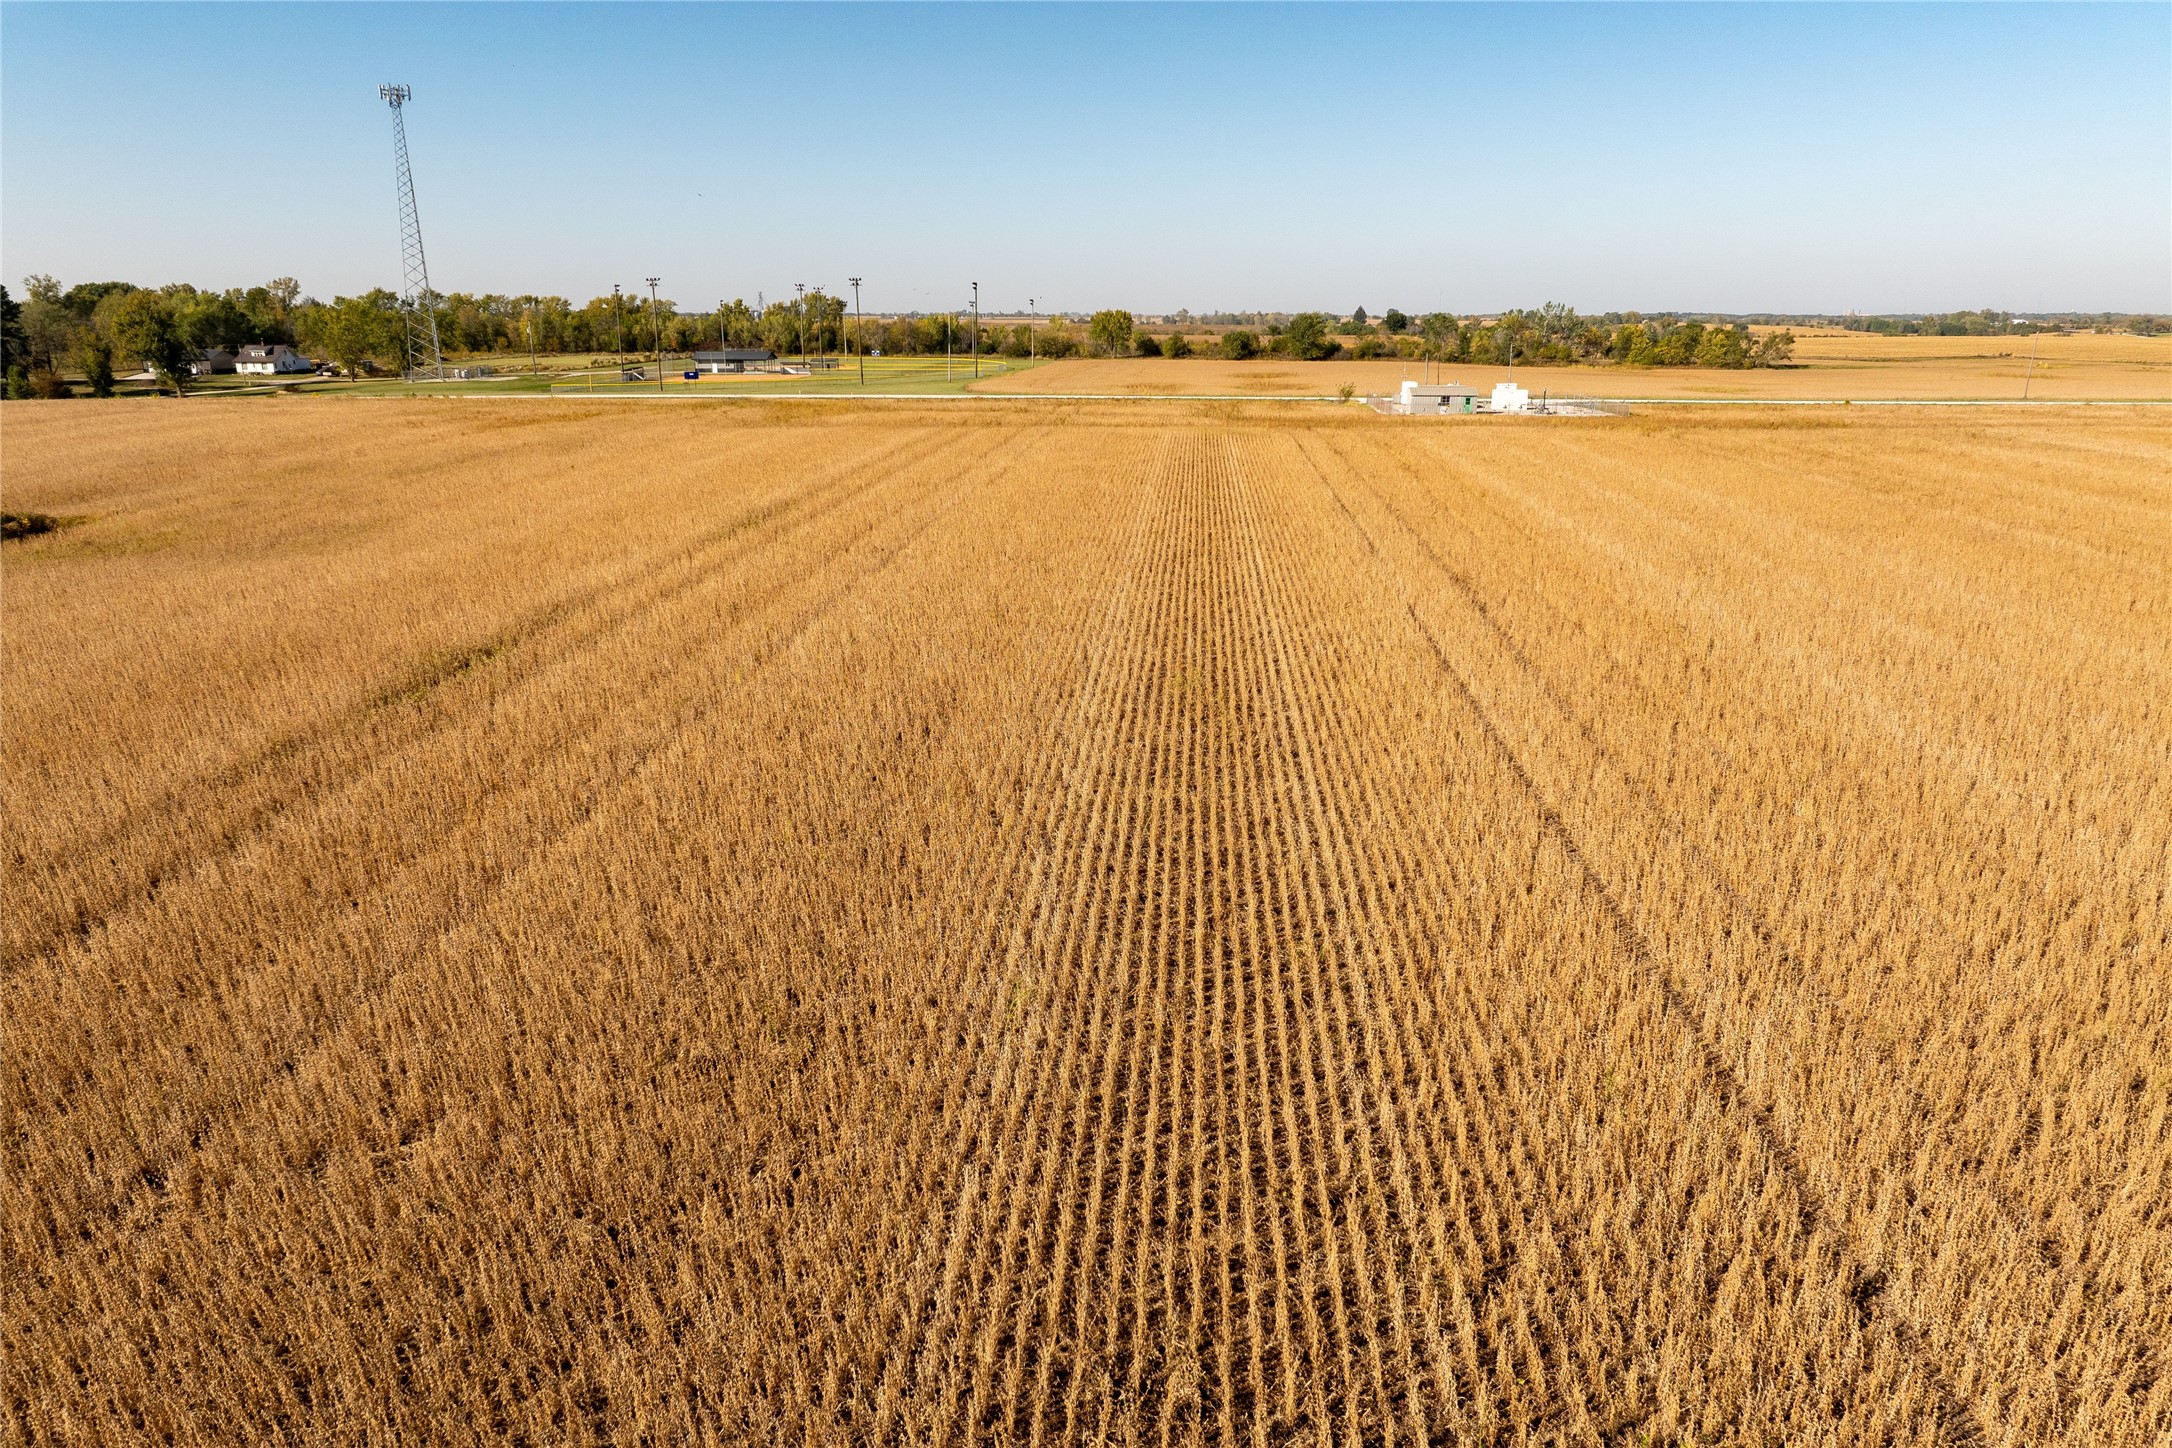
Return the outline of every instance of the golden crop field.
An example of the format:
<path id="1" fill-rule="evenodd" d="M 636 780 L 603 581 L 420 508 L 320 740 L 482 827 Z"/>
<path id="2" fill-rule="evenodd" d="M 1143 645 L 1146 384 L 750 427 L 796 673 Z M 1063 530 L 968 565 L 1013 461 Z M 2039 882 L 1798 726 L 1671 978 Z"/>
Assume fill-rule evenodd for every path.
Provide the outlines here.
<path id="1" fill-rule="evenodd" d="M 2094 335 L 2019 337 L 1885 337 L 1837 331 L 1798 331 L 1795 365 L 1776 369 L 1644 368 L 1582 365 L 1515 368 L 1515 380 L 1536 394 L 1695 399 L 1890 401 L 1904 399 L 2020 400 L 2110 400 L 2172 399 L 2172 336 Z M 1426 363 L 1406 359 L 1344 360 L 1310 363 L 1273 359 L 1233 362 L 1213 358 L 1165 359 L 1071 359 L 971 385 L 975 391 L 1069 394 L 1271 396 L 1331 396 L 1345 383 L 1361 394 L 1392 394 L 1403 379 L 1456 381 L 1487 390 L 1510 375 L 1504 367 L 1450 363 L 1429 374 Z"/>
<path id="2" fill-rule="evenodd" d="M 1752 410 L 1413 424 L 1353 408 L 1190 404 L 661 407 L 293 400 L 6 404 L 6 506 L 78 520 L 3 553 L 6 1417 L 21 1443 L 1549 1444 L 2165 1444 L 2172 1426 L 2172 429 L 2156 411 Z"/>

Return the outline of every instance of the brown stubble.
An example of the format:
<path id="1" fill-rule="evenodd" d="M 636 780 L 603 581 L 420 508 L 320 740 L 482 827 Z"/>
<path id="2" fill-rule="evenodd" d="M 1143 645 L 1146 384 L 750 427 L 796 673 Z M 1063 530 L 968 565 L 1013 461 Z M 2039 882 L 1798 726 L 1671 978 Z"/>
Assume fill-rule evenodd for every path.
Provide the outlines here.
<path id="1" fill-rule="evenodd" d="M 737 410 L 30 406 L 11 426 L 9 496 L 95 520 L 7 554 L 7 1414 L 26 1441 L 1565 1442 L 2153 1442 L 2172 1428 L 2167 1049 L 2168 533 L 2163 431 L 2149 415 L 1640 418 L 1416 427 L 1340 413 L 1174 407 Z"/>

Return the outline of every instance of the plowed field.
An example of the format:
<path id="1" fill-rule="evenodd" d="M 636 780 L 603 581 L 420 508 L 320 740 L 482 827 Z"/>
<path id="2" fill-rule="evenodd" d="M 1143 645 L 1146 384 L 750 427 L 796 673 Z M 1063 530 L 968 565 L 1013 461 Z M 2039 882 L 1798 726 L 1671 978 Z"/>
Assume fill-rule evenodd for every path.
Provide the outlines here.
<path id="1" fill-rule="evenodd" d="M 2160 1444 L 2172 1418 L 2172 434 L 2151 412 L 1782 414 L 1408 424 L 1358 411 L 1200 405 L 690 409 L 289 401 L 8 405 L 6 506 L 76 521 L 4 547 L 5 1418 L 20 1442 Z"/>

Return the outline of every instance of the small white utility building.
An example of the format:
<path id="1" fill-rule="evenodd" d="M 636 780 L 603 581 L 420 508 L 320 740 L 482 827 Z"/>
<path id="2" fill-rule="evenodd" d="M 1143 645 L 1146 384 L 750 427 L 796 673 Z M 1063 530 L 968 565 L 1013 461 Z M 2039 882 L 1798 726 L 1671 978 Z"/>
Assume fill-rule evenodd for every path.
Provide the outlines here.
<path id="1" fill-rule="evenodd" d="M 1528 391 L 1512 383 L 1505 381 L 1494 385 L 1489 404 L 1489 410 L 1498 413 L 1521 413 L 1530 411 L 1530 401 Z"/>
<path id="2" fill-rule="evenodd" d="M 1476 412 L 1478 395 L 1475 389 L 1457 383 L 1425 384 L 1405 379 L 1401 385 L 1397 408 L 1400 413 L 1421 415 Z"/>

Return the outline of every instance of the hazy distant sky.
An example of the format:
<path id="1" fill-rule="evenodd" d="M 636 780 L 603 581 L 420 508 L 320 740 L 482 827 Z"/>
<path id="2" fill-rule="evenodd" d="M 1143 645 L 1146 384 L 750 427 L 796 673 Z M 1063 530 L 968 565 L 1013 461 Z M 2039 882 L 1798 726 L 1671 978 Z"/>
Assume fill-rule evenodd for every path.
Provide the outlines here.
<path id="1" fill-rule="evenodd" d="M 440 289 L 594 295 L 652 274 L 685 307 L 863 275 L 870 309 L 949 307 L 978 279 L 986 307 L 1176 309 L 1482 310 L 1560 300 L 1583 310 L 2172 310 L 2172 5 L 1505 5 L 1287 6 L 63 5 L 0 5 L 0 267 L 12 289 L 25 274 L 230 287 L 290 273 L 319 298 L 399 283 L 390 122 L 376 83 L 407 81 L 409 133 L 433 282 Z"/>

